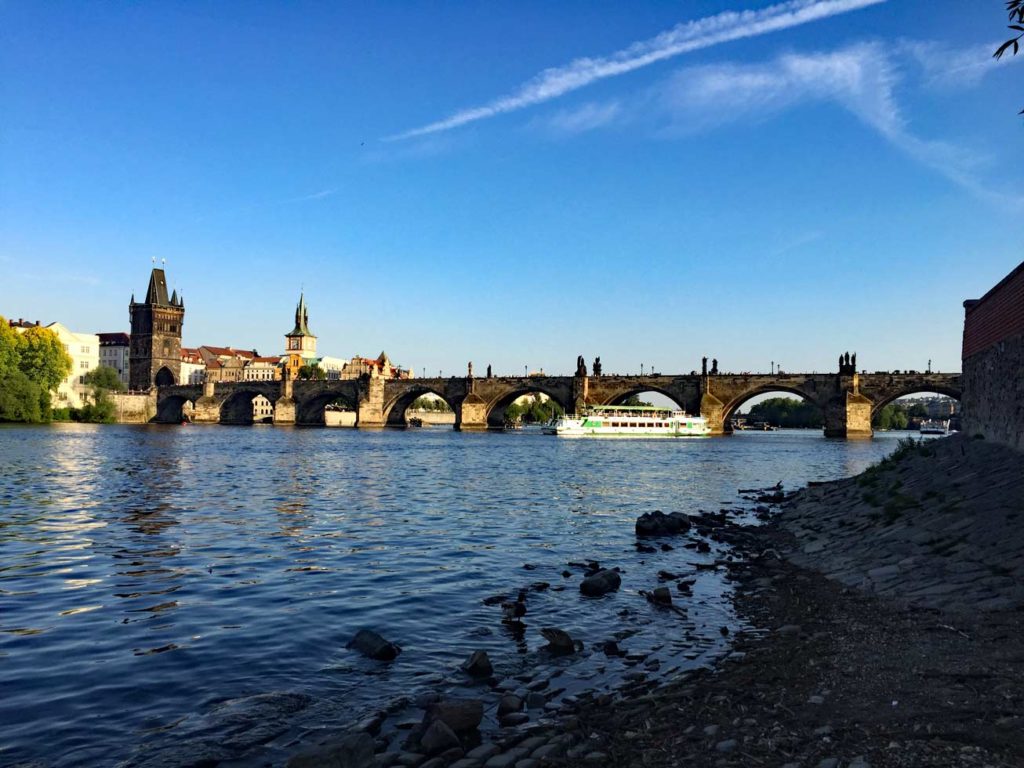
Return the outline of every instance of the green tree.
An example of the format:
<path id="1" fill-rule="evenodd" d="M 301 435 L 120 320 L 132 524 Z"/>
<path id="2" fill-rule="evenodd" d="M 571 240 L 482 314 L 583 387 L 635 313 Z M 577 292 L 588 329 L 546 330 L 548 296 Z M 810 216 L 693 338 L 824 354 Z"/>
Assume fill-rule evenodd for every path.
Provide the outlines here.
<path id="1" fill-rule="evenodd" d="M 46 328 L 35 325 L 18 335 L 19 369 L 38 384 L 48 393 L 56 389 L 72 370 L 72 359 L 55 333 Z"/>
<path id="2" fill-rule="evenodd" d="M 2 316 L 0 316 L 0 376 L 8 372 L 17 369 L 19 357 L 18 350 L 18 335 L 16 331 L 10 327 L 7 320 Z"/>
<path id="3" fill-rule="evenodd" d="M 43 392 L 40 386 L 31 380 L 22 372 L 15 368 L 0 372 L 0 421 L 36 423 L 46 419 L 43 408 L 44 394 L 48 398 L 48 394 Z"/>
<path id="4" fill-rule="evenodd" d="M 922 403 L 914 403 L 907 412 L 908 417 L 913 418 L 928 418 L 928 411 Z"/>
<path id="5" fill-rule="evenodd" d="M 621 403 L 621 405 L 628 406 L 638 406 L 651 407 L 652 403 L 640 400 L 639 395 L 635 394 L 629 397 Z"/>
<path id="6" fill-rule="evenodd" d="M 749 409 L 748 420 L 756 422 L 763 422 L 776 426 L 787 428 L 820 428 L 823 423 L 822 413 L 818 407 L 809 402 L 790 397 L 774 397 L 756 404 Z"/>
<path id="7" fill-rule="evenodd" d="M 889 403 L 881 408 L 876 414 L 872 422 L 875 427 L 881 430 L 899 430 L 906 429 L 909 422 L 909 418 L 906 410 L 900 405 L 896 403 Z"/>
<path id="8" fill-rule="evenodd" d="M 545 423 L 551 420 L 554 416 L 563 414 L 563 409 L 553 400 L 549 398 L 544 398 L 539 394 L 535 394 L 512 404 L 506 408 L 504 415 L 505 421 L 512 422 L 521 421 L 525 423 Z"/>
<path id="9" fill-rule="evenodd" d="M 72 361 L 55 334 L 50 330 L 40 327 L 32 327 L 20 333 L 10 327 L 6 318 L 0 316 L 0 420 L 33 422 L 50 420 L 50 392 L 62 382 L 71 370 Z"/>
<path id="10" fill-rule="evenodd" d="M 297 376 L 301 380 L 311 380 L 322 381 L 326 379 L 326 375 L 325 371 L 315 364 L 305 364 L 298 369 Z"/>
<path id="11" fill-rule="evenodd" d="M 104 366 L 100 366 L 86 373 L 84 379 L 84 383 L 93 387 L 94 391 L 98 389 L 108 391 L 123 391 L 125 387 L 117 371 L 110 367 Z"/>
<path id="12" fill-rule="evenodd" d="M 108 394 L 112 391 L 121 391 L 125 388 L 116 370 L 105 366 L 99 366 L 86 374 L 83 382 L 91 387 L 91 402 L 88 402 L 73 415 L 78 421 L 94 423 L 113 423 L 115 419 L 115 405 Z"/>

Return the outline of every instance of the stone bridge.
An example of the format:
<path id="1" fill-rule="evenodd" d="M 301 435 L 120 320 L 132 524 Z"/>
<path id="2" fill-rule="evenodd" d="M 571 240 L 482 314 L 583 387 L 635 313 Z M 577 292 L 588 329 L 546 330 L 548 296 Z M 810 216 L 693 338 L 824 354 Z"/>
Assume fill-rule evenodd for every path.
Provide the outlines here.
<path id="1" fill-rule="evenodd" d="M 717 435 L 729 431 L 730 419 L 747 400 L 768 392 L 786 391 L 815 404 L 823 411 L 826 436 L 870 436 L 872 414 L 898 397 L 923 392 L 935 392 L 959 399 L 961 395 L 960 373 L 857 373 L 847 364 L 838 373 L 784 374 L 727 374 L 709 373 L 678 375 L 653 374 L 644 376 L 594 375 L 507 377 L 461 377 L 394 380 L 365 376 L 358 380 L 209 383 L 199 386 L 164 386 L 157 391 L 157 414 L 154 421 L 169 423 L 181 422 L 185 404 L 193 404 L 192 420 L 201 423 L 244 424 L 252 422 L 252 399 L 261 394 L 274 404 L 274 424 L 323 425 L 325 407 L 334 402 L 356 412 L 358 427 L 405 427 L 407 409 L 421 395 L 434 394 L 445 400 L 455 413 L 455 428 L 465 430 L 501 429 L 506 407 L 521 396 L 539 392 L 549 396 L 567 412 L 579 412 L 588 405 L 619 404 L 635 394 L 657 391 L 689 413 L 703 415 Z"/>

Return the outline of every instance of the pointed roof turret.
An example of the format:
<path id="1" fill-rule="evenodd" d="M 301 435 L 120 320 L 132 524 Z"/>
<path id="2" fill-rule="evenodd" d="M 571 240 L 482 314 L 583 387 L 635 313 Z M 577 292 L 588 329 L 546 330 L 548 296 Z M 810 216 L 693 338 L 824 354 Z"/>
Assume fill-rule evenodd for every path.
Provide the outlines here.
<path id="1" fill-rule="evenodd" d="M 178 297 L 176 289 L 172 291 L 172 293 L 170 301 L 171 304 L 177 306 L 179 302 L 178 301 Z"/>
<path id="2" fill-rule="evenodd" d="M 146 300 L 146 304 L 166 306 L 169 305 L 164 269 L 153 268 L 151 274 Z"/>
<path id="3" fill-rule="evenodd" d="M 295 327 L 290 333 L 286 334 L 287 337 L 302 336 L 313 336 L 308 327 L 308 313 L 304 299 L 304 293 L 300 293 L 300 299 L 295 312 Z"/>

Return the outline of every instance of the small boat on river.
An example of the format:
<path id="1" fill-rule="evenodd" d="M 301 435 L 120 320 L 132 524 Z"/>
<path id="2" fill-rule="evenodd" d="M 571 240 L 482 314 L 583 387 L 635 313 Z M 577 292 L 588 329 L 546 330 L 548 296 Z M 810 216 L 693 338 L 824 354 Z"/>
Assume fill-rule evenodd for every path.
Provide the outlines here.
<path id="1" fill-rule="evenodd" d="M 684 411 L 648 406 L 590 406 L 583 415 L 566 415 L 558 417 L 544 427 L 544 433 L 565 437 L 610 437 L 643 438 L 668 437 L 700 437 L 709 435 L 712 431 L 703 417 L 687 415 Z"/>
<path id="2" fill-rule="evenodd" d="M 927 420 L 921 422 L 919 429 L 920 434 L 945 435 L 949 432 L 949 420 Z"/>

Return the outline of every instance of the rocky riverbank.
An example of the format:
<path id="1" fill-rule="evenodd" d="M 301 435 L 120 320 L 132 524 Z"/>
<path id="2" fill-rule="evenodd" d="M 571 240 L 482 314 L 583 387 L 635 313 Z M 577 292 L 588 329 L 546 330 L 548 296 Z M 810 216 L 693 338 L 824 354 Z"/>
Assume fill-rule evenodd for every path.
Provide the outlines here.
<path id="1" fill-rule="evenodd" d="M 659 677 L 656 668 L 646 669 L 616 694 L 585 694 L 565 700 L 538 727 L 502 730 L 479 742 L 459 733 L 460 710 L 451 724 L 429 707 L 419 727 L 429 748 L 374 754 L 373 723 L 364 724 L 365 733 L 330 739 L 291 759 L 292 768 L 318 765 L 486 768 L 533 768 L 544 765 L 599 766 L 753 765 L 863 768 L 867 766 L 1016 766 L 1024 764 L 1024 644 L 1021 616 L 1024 534 L 1016 519 L 1024 510 L 1024 456 L 981 442 L 959 437 L 901 448 L 896 455 L 855 478 L 813 486 L 785 500 L 768 526 L 746 526 L 728 514 L 704 515 L 698 524 L 712 541 L 730 546 L 732 557 L 719 563 L 736 583 L 736 610 L 749 627 L 732 637 L 732 651 L 715 667 Z"/>
<path id="2" fill-rule="evenodd" d="M 610 708 L 592 707 L 578 718 L 581 734 L 604 734 L 594 745 L 606 755 L 603 764 L 619 766 L 721 765 L 726 766 L 1018 766 L 1024 764 L 1024 646 L 1021 615 L 1024 537 L 1018 518 L 1024 511 L 1024 456 L 997 446 L 960 437 L 903 447 L 896 455 L 857 477 L 809 488 L 789 500 L 773 523 L 758 531 L 727 526 L 721 534 L 748 556 L 736 569 L 741 585 L 737 599 L 739 613 L 761 629 L 737 640 L 735 652 L 715 671 L 697 672 L 654 693 Z"/>

